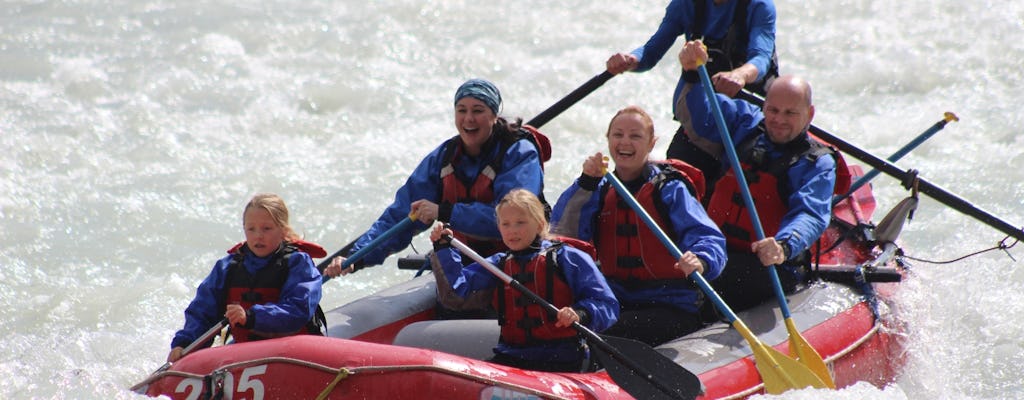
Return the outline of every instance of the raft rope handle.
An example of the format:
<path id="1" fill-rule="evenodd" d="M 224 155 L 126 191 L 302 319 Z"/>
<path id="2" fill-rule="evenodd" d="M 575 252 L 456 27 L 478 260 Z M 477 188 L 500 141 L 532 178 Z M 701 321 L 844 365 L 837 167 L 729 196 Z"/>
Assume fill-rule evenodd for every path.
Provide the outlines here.
<path id="1" fill-rule="evenodd" d="M 336 386 L 341 380 L 345 379 L 351 375 L 351 372 L 347 368 L 341 367 L 335 377 L 330 383 L 316 398 L 316 400 L 322 400 L 326 399 L 329 394 L 333 391 Z"/>

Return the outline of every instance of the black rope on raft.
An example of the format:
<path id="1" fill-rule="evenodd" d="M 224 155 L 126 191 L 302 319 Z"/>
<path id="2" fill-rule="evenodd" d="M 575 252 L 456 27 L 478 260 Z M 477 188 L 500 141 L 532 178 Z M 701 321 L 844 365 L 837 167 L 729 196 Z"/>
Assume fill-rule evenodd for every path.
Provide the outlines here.
<path id="1" fill-rule="evenodd" d="M 1015 241 L 1007 246 L 1006 241 L 1012 237 L 1008 236 L 998 242 L 996 246 L 971 253 L 965 255 L 951 260 L 943 261 L 937 261 L 920 258 L 916 258 L 905 254 L 902 249 L 897 250 L 897 255 L 904 258 L 915 261 L 933 264 L 950 264 L 991 251 L 1001 250 L 1011 259 L 1015 262 L 1017 261 L 1008 250 L 1020 242 L 1017 238 L 1013 240 Z"/>

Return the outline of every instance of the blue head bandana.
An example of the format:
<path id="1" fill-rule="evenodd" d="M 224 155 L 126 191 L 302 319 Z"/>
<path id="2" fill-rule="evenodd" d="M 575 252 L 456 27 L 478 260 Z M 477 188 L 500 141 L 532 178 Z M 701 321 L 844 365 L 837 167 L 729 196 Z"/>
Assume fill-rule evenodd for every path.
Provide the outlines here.
<path id="1" fill-rule="evenodd" d="M 456 103 L 463 98 L 469 96 L 479 100 L 486 104 L 495 114 L 498 114 L 501 103 L 501 96 L 499 91 L 493 83 L 483 79 L 470 79 L 461 85 L 456 92 L 454 102 Z"/>

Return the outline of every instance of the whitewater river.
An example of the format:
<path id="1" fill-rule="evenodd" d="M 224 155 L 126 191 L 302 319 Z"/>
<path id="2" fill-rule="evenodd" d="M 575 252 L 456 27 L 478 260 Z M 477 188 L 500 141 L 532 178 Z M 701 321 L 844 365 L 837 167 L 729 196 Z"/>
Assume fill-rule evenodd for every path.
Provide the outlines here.
<path id="1" fill-rule="evenodd" d="M 292 224 L 307 238 L 335 251 L 367 228 L 425 153 L 452 134 L 452 92 L 467 77 L 487 77 L 503 90 L 505 116 L 532 117 L 600 71 L 611 52 L 629 50 L 644 42 L 660 20 L 666 2 L 592 0 L 477 2 L 456 0 L 306 1 L 7 0 L 0 13 L 0 399 L 80 399 L 137 398 L 126 389 L 160 366 L 197 285 L 227 248 L 242 239 L 240 219 L 243 203 L 257 191 L 279 192 L 292 210 Z M 778 45 L 783 72 L 803 75 L 815 85 L 816 124 L 883 158 L 952 111 L 961 118 L 898 163 L 1015 226 L 1024 226 L 1023 111 L 1024 3 L 1013 1 L 783 1 L 779 1 Z M 941 265 L 918 262 L 898 301 L 909 324 L 907 365 L 901 378 L 885 389 L 862 384 L 835 392 L 797 391 L 778 396 L 784 399 L 987 399 L 1024 398 L 1024 270 L 1024 245 Z M 614 110 L 635 103 L 653 112 L 661 139 L 655 153 L 662 155 L 674 130 L 669 105 L 677 72 L 676 45 L 652 72 L 619 76 L 544 127 L 556 146 L 546 180 L 548 198 L 555 198 L 579 172 L 584 156 L 604 147 L 603 132 Z M 908 256 L 945 261 L 998 244 L 1006 235 L 927 198 L 903 233 L 902 244 Z M 397 269 L 390 263 L 330 282 L 324 289 L 323 307 L 331 308 L 411 277 Z M 874 181 L 880 213 L 897 203 L 907 191 L 884 174 Z M 424 234 L 413 243 L 421 252 L 429 247 Z"/>

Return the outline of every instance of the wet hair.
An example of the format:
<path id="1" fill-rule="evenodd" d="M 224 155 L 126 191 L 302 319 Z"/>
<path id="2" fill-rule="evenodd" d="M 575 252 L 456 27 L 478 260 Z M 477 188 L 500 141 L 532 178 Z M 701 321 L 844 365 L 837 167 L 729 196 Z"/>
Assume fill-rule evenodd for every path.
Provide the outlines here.
<path id="1" fill-rule="evenodd" d="M 289 212 L 285 203 L 281 197 L 272 193 L 258 193 L 247 203 L 243 211 L 243 226 L 245 221 L 245 214 L 249 209 L 258 208 L 267 211 L 277 226 L 284 230 L 284 236 L 286 241 L 291 241 L 300 239 L 299 235 L 292 228 L 289 223 Z"/>
<path id="2" fill-rule="evenodd" d="M 606 138 L 610 135 L 613 123 L 620 116 L 630 114 L 639 116 L 644 124 L 645 130 L 649 133 L 652 140 L 655 140 L 654 131 L 654 124 L 653 120 L 647 112 L 640 107 L 635 105 L 630 105 L 618 111 L 609 122 L 608 129 L 606 132 Z"/>
<path id="3" fill-rule="evenodd" d="M 535 194 L 525 189 L 520 188 L 509 191 L 499 202 L 495 208 L 496 213 L 505 207 L 511 206 L 523 210 L 532 218 L 536 221 L 542 230 L 537 234 L 541 239 L 545 239 L 549 237 L 549 225 L 546 218 L 546 211 L 544 206 Z"/>

